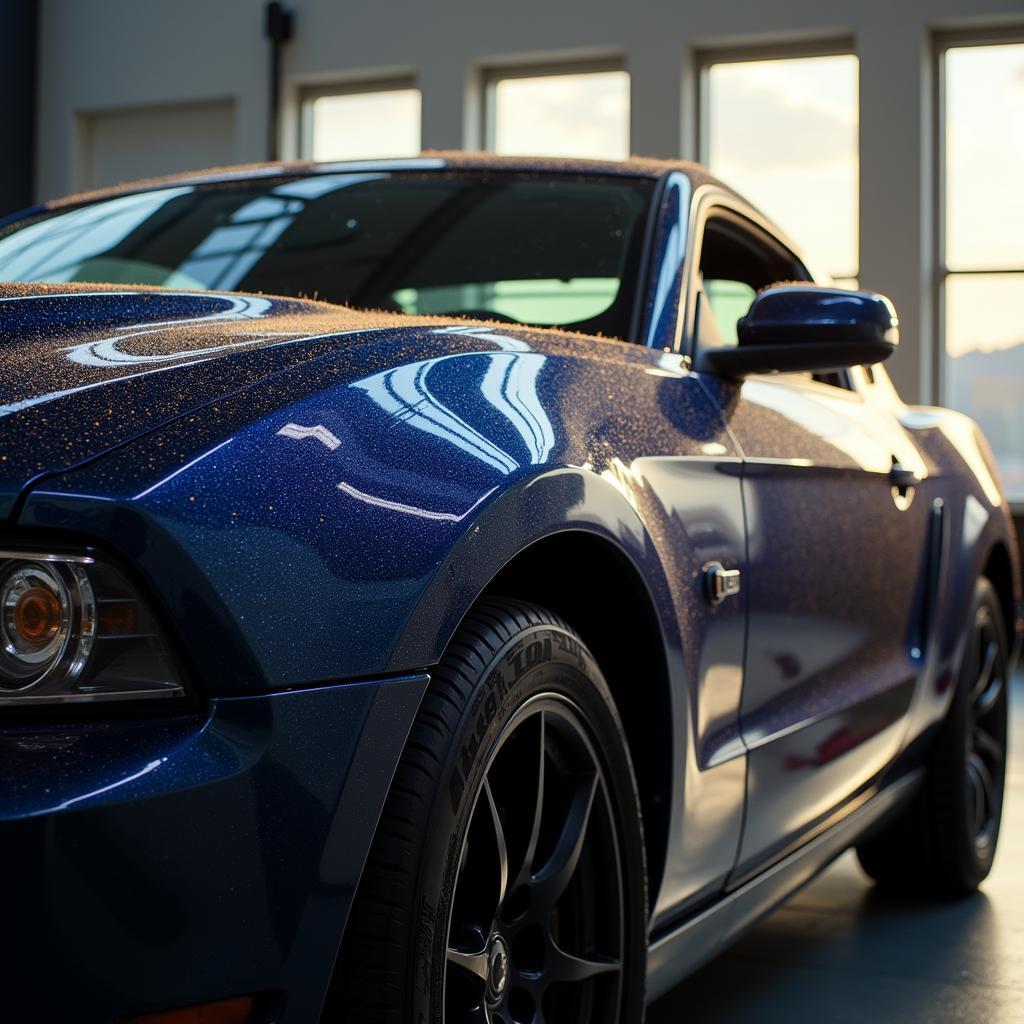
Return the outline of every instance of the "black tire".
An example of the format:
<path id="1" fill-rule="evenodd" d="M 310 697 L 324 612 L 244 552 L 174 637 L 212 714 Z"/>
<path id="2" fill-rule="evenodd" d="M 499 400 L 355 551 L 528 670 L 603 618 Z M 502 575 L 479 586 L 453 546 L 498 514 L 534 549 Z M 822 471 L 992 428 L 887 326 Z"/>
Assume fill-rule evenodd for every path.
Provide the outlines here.
<path id="1" fill-rule="evenodd" d="M 1007 724 L 1008 659 L 1006 635 L 1000 605 L 991 583 L 983 577 L 976 582 L 963 645 L 963 658 L 951 707 L 931 750 L 922 787 L 906 810 L 882 832 L 856 848 L 862 868 L 884 889 L 894 893 L 945 899 L 961 897 L 974 891 L 991 870 L 999 834 L 1005 779 Z"/>
<path id="2" fill-rule="evenodd" d="M 346 930 L 335 991 L 334 1019 L 377 1024 L 513 1024 L 517 1021 L 556 1024 L 634 1024 L 643 1020 L 647 913 L 644 847 L 636 784 L 622 727 L 601 671 L 581 639 L 553 613 L 522 602 L 496 599 L 483 602 L 466 617 L 432 677 L 386 802 Z"/>

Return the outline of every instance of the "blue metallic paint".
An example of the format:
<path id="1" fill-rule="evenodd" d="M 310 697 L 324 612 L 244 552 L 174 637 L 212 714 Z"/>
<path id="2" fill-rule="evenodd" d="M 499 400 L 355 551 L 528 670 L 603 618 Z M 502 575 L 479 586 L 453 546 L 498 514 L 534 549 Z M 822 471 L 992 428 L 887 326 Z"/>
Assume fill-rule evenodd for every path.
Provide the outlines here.
<path id="1" fill-rule="evenodd" d="M 750 570 L 748 577 L 749 622 L 744 691 L 741 706 L 742 733 L 749 750 L 748 804 L 739 876 L 758 863 L 770 847 L 785 848 L 808 827 L 873 780 L 895 755 L 902 737 L 902 723 L 920 666 L 906 643 L 927 536 L 928 495 L 919 492 L 907 507 L 896 507 L 888 477 L 894 458 L 925 473 L 925 466 L 894 416 L 864 405 L 853 394 L 825 384 L 751 379 L 739 385 L 718 384 L 716 394 L 745 458 L 744 489 Z M 870 545 L 862 541 L 870 523 Z"/>
<path id="2" fill-rule="evenodd" d="M 650 595 L 664 647 L 668 691 L 674 741 L 666 865 L 652 915 L 658 988 L 676 971 L 706 954 L 670 945 L 674 926 L 729 885 L 743 884 L 715 920 L 722 935 L 785 893 L 781 880 L 755 894 L 748 878 L 850 811 L 859 822 L 889 768 L 944 714 L 969 587 L 995 545 L 1015 547 L 986 445 L 971 422 L 953 413 L 904 407 L 885 381 L 859 376 L 857 392 L 764 378 L 735 383 L 691 372 L 688 362 L 688 267 L 695 191 L 684 168 L 662 181 L 636 345 L 513 326 L 364 321 L 293 300 L 122 291 L 0 299 L 0 335 L 18 356 L 5 370 L 0 432 L 25 439 L 0 466 L 0 514 L 11 517 L 4 534 L 83 538 L 129 563 L 183 640 L 208 708 L 196 717 L 4 727 L 0 763 L 17 785 L 0 799 L 0 856 L 9 876 L 24 880 L 11 911 L 34 924 L 28 945 L 4 951 L 27 997 L 48 985 L 48 964 L 69 964 L 80 1020 L 269 988 L 288 994 L 284 1020 L 315 1020 L 375 822 L 429 671 L 466 610 L 504 566 L 539 540 L 582 530 L 623 555 Z M 740 598 L 712 609 L 701 597 L 701 567 L 712 559 L 744 572 Z M 900 507 L 887 481 L 894 456 L 920 473 L 911 501 Z M 796 879 L 812 860 L 770 876 Z"/>
<path id="3" fill-rule="evenodd" d="M 16 780 L 15 792 L 5 791 L 0 822 L 0 870 L 12 881 L 5 898 L 5 919 L 20 926 L 3 928 L 0 951 L 4 964 L 4 1018 L 15 1020 L 109 1022 L 118 1015 L 249 992 L 285 993 L 288 1020 L 315 1021 L 329 980 L 344 923 L 384 797 L 427 679 L 422 676 L 269 695 L 214 699 L 205 715 L 191 719 L 5 727 L 0 747 L 3 777 Z"/>
<path id="4" fill-rule="evenodd" d="M 650 284 L 647 290 L 647 300 L 642 307 L 642 326 L 637 335 L 650 348 L 673 351 L 677 345 L 678 307 L 686 281 L 685 266 L 689 226 L 690 201 L 693 190 L 690 178 L 681 172 L 676 171 L 667 174 L 657 199 L 655 235 L 651 252 L 651 267 Z"/>

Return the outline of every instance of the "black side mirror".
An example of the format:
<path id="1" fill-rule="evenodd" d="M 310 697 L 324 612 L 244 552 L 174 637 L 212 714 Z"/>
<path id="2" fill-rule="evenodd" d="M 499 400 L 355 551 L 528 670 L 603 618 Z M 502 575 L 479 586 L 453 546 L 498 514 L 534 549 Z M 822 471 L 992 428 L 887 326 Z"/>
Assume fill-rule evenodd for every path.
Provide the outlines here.
<path id="1" fill-rule="evenodd" d="M 824 373 L 855 366 L 878 363 L 889 357 L 898 346 L 898 320 L 891 302 L 881 294 L 802 284 L 782 284 L 771 286 L 759 292 L 746 315 L 737 324 L 738 345 L 731 347 L 708 347 L 698 352 L 697 369 L 726 376 L 742 376 L 755 373 L 810 371 Z"/>

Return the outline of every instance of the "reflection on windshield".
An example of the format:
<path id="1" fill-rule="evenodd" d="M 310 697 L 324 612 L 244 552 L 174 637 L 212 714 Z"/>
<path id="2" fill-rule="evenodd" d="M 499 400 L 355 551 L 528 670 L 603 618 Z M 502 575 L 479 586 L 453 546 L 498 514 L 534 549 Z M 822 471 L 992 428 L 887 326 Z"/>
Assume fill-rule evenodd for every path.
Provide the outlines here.
<path id="1" fill-rule="evenodd" d="M 155 216 L 166 204 L 193 191 L 192 187 L 179 187 L 115 198 L 107 202 L 70 211 L 57 218 L 34 223 L 0 240 L 0 280 L 65 282 L 74 280 L 82 264 L 105 253 L 129 236 L 144 222 Z"/>
<path id="2" fill-rule="evenodd" d="M 245 204 L 232 214 L 225 225 L 216 227 L 201 241 L 181 263 L 180 271 L 188 277 L 206 282 L 211 289 L 230 290 L 238 286 L 248 272 L 282 234 L 304 207 L 301 201 L 264 196 Z"/>
<path id="3" fill-rule="evenodd" d="M 273 189 L 271 195 L 261 195 L 244 204 L 230 215 L 227 224 L 216 227 L 194 248 L 181 264 L 180 271 L 189 278 L 204 282 L 209 289 L 232 290 L 241 286 L 246 276 L 306 208 L 306 200 L 314 200 L 344 188 L 380 179 L 385 175 L 348 175 L 343 177 L 310 178 L 286 183 Z"/>
<path id="4" fill-rule="evenodd" d="M 101 199 L 82 207 L 54 210 L 0 229 L 0 280 L 39 282 L 87 281 L 312 297 L 367 308 L 496 318 L 544 326 L 567 325 L 617 338 L 628 335 L 643 230 L 653 182 L 640 179 L 509 173 L 394 173 L 381 171 L 187 185 Z"/>

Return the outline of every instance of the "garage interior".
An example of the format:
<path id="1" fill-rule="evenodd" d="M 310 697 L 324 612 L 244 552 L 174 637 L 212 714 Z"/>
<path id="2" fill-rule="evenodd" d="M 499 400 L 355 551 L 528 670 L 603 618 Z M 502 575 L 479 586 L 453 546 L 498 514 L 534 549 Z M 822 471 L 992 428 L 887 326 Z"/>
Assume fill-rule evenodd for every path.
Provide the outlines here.
<path id="1" fill-rule="evenodd" d="M 992 443 L 1020 537 L 1024 527 L 1024 10 L 1019 0 L 908 0 L 901 4 L 836 0 L 720 0 L 716 4 L 525 1 L 505 6 L 462 0 L 333 3 L 329 0 L 292 0 L 284 10 L 257 0 L 177 0 L 173 5 L 111 0 L 0 0 L 0 83 L 8 99 L 0 183 L 0 217 L 49 198 L 127 180 L 201 167 L 262 160 L 398 158 L 440 148 L 622 158 L 630 153 L 700 160 L 779 222 L 837 282 L 882 291 L 892 297 L 901 319 L 901 347 L 888 367 L 905 401 L 951 405 L 978 419 Z M 1024 678 L 1015 683 L 1007 810 L 996 868 L 978 896 L 929 910 L 880 899 L 849 853 L 811 886 L 651 1009 L 653 1024 L 700 1020 L 721 1022 L 1024 1021 Z"/>

